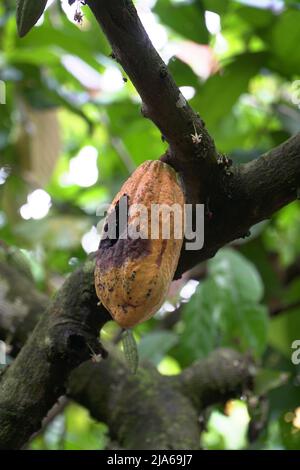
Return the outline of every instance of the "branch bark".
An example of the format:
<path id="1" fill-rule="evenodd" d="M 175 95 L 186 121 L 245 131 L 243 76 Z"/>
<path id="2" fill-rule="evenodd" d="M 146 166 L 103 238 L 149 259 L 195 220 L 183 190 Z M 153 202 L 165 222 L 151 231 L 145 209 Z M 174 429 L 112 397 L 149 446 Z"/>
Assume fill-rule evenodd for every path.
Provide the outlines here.
<path id="1" fill-rule="evenodd" d="M 111 354 L 109 359 L 98 364 L 84 363 L 72 372 L 69 380 L 68 395 L 87 408 L 96 419 L 108 423 L 112 440 L 116 440 L 124 449 L 198 449 L 200 432 L 199 416 L 208 405 L 217 403 L 238 396 L 250 388 L 254 372 L 254 368 L 249 358 L 229 349 L 220 349 L 211 354 L 207 359 L 199 361 L 179 375 L 169 377 L 160 375 L 154 366 L 145 363 L 135 376 L 131 375 L 118 357 Z"/>
<path id="2" fill-rule="evenodd" d="M 169 149 L 162 158 L 179 172 L 185 187 L 187 203 L 204 203 L 206 207 L 204 247 L 197 251 L 187 251 L 183 248 L 175 278 L 179 278 L 184 272 L 200 262 L 211 257 L 224 245 L 236 239 L 245 237 L 253 225 L 271 216 L 274 212 L 297 198 L 297 190 L 300 186 L 300 133 L 293 137 L 283 144 L 250 163 L 237 167 L 230 167 L 221 158 L 217 164 L 218 155 L 213 141 L 199 115 L 192 110 L 188 104 L 180 99 L 180 92 L 164 63 L 154 48 L 139 19 L 131 0 L 112 0 L 108 2 L 101 0 L 89 0 L 85 2 L 90 6 L 112 47 L 114 57 L 118 60 L 134 84 L 142 99 L 144 113 L 162 132 L 169 144 Z M 194 132 L 193 125 L 202 138 L 198 144 L 194 144 L 191 136 Z"/>
<path id="3" fill-rule="evenodd" d="M 150 365 L 139 368 L 137 375 L 132 375 L 119 359 L 110 354 L 109 359 L 98 364 L 84 363 L 71 374 L 69 382 L 68 395 L 90 410 L 93 417 L 108 424 L 111 438 L 116 441 L 125 449 L 199 449 L 199 442 L 200 432 L 197 413 L 187 397 L 186 397 L 164 377 L 160 375 L 154 367 Z"/>
<path id="4" fill-rule="evenodd" d="M 88 0 L 87 3 L 93 12 L 110 43 L 112 50 L 112 56 L 121 64 L 139 93 L 143 101 L 142 114 L 147 118 L 151 119 L 160 130 L 165 140 L 169 143 L 168 158 L 184 180 L 187 199 L 192 202 L 196 202 L 200 199 L 204 201 L 207 196 L 205 187 L 198 184 L 198 175 L 201 174 L 203 179 L 209 182 L 217 168 L 217 155 L 213 139 L 211 138 L 198 114 L 194 112 L 184 98 L 169 72 L 167 67 L 153 46 L 139 18 L 136 10 L 131 0 Z M 201 136 L 201 143 L 195 144 L 191 136 L 196 130 Z"/>
<path id="5" fill-rule="evenodd" d="M 248 236 L 252 226 L 270 217 L 278 210 L 299 197 L 300 179 L 300 133 L 277 147 L 251 162 L 225 171 L 221 166 L 218 179 L 214 181 L 209 202 L 210 217 L 206 217 L 204 228 L 205 232 L 203 249 L 196 251 L 182 251 L 175 277 L 180 277 L 182 273 L 196 264 L 214 256 L 219 249 L 230 242 L 240 238 L 244 238 Z"/>
<path id="6" fill-rule="evenodd" d="M 85 344 L 89 344 L 97 350 L 97 323 L 104 323 L 107 318 L 99 308 L 95 310 L 95 301 L 91 276 L 91 265 L 81 269 L 70 276 L 66 284 L 46 312 L 42 313 L 45 297 L 40 295 L 31 283 L 13 268 L 0 262 L 0 286 L 4 279 L 9 288 L 6 292 L 13 304 L 19 299 L 16 312 L 21 313 L 21 319 L 15 325 L 15 335 L 10 340 L 19 342 L 18 328 L 23 332 L 23 339 L 29 335 L 34 321 L 38 323 L 30 339 L 15 361 L 0 378 L 0 417 L 2 426 L 0 430 L 0 448 L 17 448 L 25 444 L 33 432 L 39 430 L 42 419 L 60 395 L 65 392 L 65 382 L 69 376 L 67 388 L 68 395 L 87 408 L 96 419 L 106 422 L 109 426 L 111 437 L 125 449 L 195 449 L 199 447 L 200 430 L 198 416 L 208 404 L 215 403 L 238 395 L 250 385 L 253 371 L 250 359 L 230 350 L 218 350 L 207 359 L 198 362 L 176 377 L 163 377 L 152 365 L 144 364 L 135 377 L 131 374 L 115 350 L 99 364 L 88 361 L 75 368 L 77 364 L 90 355 Z M 77 316 L 84 305 L 86 311 L 79 324 Z M 1 324 L 6 311 L 0 310 L 0 320 Z M 79 284 L 85 288 L 81 290 L 74 296 Z M 22 305 L 26 305 L 27 314 L 23 315 Z M 90 308 L 92 315 L 85 315 Z M 15 281 L 19 287 L 14 291 Z M 26 290 L 32 294 L 27 298 Z M 83 292 L 86 300 L 81 300 Z M 1 301 L 8 301 L 5 296 Z M 20 294 L 24 294 L 24 301 Z M 3 330 L 5 338 L 7 332 Z"/>
<path id="7" fill-rule="evenodd" d="M 256 371 L 255 366 L 251 357 L 243 356 L 237 352 L 229 349 L 219 349 L 210 354 L 207 358 L 197 361 L 189 367 L 184 370 L 179 377 L 180 387 L 185 396 L 189 397 L 194 406 L 199 412 L 208 406 L 219 402 L 223 402 L 232 397 L 242 395 L 243 391 L 252 389 L 253 385 L 253 381 Z"/>
<path id="8" fill-rule="evenodd" d="M 98 334 L 99 330 L 108 318 L 107 312 L 97 306 L 97 300 L 94 287 L 94 265 L 93 261 L 88 261 L 85 265 L 70 275 L 41 318 L 24 346 L 13 363 L 3 371 L 0 377 L 0 448 L 4 449 L 19 448 L 25 444 L 32 434 L 40 428 L 41 422 L 55 402 L 64 392 L 64 384 L 71 370 L 89 357 L 90 353 L 89 344 L 96 353 L 104 353 L 98 341 Z"/>

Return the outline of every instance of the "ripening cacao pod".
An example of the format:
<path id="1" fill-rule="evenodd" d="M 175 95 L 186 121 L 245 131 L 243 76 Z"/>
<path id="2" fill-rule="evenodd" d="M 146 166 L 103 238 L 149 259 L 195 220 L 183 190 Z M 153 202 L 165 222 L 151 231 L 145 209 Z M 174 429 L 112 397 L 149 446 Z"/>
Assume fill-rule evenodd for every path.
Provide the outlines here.
<path id="1" fill-rule="evenodd" d="M 95 286 L 98 297 L 117 323 L 124 328 L 129 328 L 148 319 L 157 312 L 165 298 L 176 269 L 183 241 L 184 225 L 184 195 L 174 170 L 166 163 L 157 160 L 147 161 L 140 165 L 126 182 L 114 199 L 108 211 L 101 240 L 97 254 L 95 273 Z M 126 222 L 120 225 L 120 213 L 121 207 L 125 200 L 128 211 L 123 218 Z M 115 238 L 111 239 L 107 235 L 110 222 L 116 229 Z M 136 232 L 143 236 L 135 237 Z"/>

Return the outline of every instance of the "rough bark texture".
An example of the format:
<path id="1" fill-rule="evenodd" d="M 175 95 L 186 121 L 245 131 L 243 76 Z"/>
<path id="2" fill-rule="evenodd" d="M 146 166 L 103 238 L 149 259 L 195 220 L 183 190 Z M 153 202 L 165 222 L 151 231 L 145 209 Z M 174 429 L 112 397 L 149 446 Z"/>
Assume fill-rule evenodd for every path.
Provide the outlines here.
<path id="1" fill-rule="evenodd" d="M 236 396 L 247 389 L 252 379 L 253 369 L 249 360 L 236 352 L 225 349 L 221 349 L 214 352 L 207 360 L 199 361 L 180 375 L 168 377 L 160 375 L 154 367 L 146 363 L 139 370 L 136 376 L 130 374 L 120 359 L 114 355 L 110 355 L 109 359 L 97 364 L 89 362 L 83 364 L 71 373 L 69 383 L 69 396 L 88 408 L 94 417 L 108 424 L 112 439 L 116 440 L 125 449 L 198 449 L 200 432 L 199 415 L 207 405 L 220 402 Z"/>
<path id="2" fill-rule="evenodd" d="M 26 313 L 15 327 L 15 335 L 11 337 L 12 345 L 20 341 L 18 331 L 22 332 L 24 339 L 29 335 L 34 321 L 39 321 L 34 332 L 11 367 L 7 369 L 0 382 L 0 448 L 18 448 L 25 444 L 33 432 L 39 429 L 43 418 L 66 388 L 69 396 L 88 409 L 93 417 L 108 424 L 110 435 L 123 449 L 199 449 L 199 415 L 208 404 L 216 403 L 237 395 L 250 387 L 254 370 L 250 359 L 230 350 L 217 350 L 207 360 L 199 361 L 179 375 L 172 377 L 161 376 L 152 365 L 144 364 L 136 376 L 132 375 L 116 351 L 112 350 L 107 358 L 97 365 L 90 360 L 76 366 L 90 354 L 86 345 L 90 343 L 95 351 L 100 351 L 95 335 L 99 324 L 103 324 L 109 317 L 98 307 L 93 314 L 97 318 L 83 317 L 79 327 L 76 316 L 83 304 L 77 306 L 78 296 L 73 300 L 74 290 L 83 285 L 87 304 L 93 309 L 95 299 L 93 286 L 91 282 L 91 265 L 72 274 L 60 293 L 49 306 L 45 314 L 41 314 L 45 301 L 45 296 L 41 296 L 30 282 L 11 267 L 0 262 L 0 285 L 4 275 L 10 302 L 14 305 L 17 297 L 20 301 L 15 308 L 15 315 L 21 314 L 26 299 Z M 0 339 L 5 339 L 9 331 L 2 328 Z M 62 316 L 61 299 L 64 299 L 62 306 L 71 305 Z M 0 310 L 0 321 L 3 325 L 3 316 L 9 312 Z M 0 298 L 2 302 L 7 302 L 7 296 Z M 31 297 L 26 297 L 26 290 L 31 293 Z M 17 279 L 18 289 L 13 289 Z M 77 293 L 82 298 L 83 290 Z M 75 347 L 71 346 L 75 338 Z M 24 293 L 24 300 L 19 294 Z"/>
<path id="3" fill-rule="evenodd" d="M 217 154 L 213 140 L 206 130 L 203 122 L 195 111 L 193 111 L 184 98 L 169 72 L 167 67 L 153 46 L 139 18 L 132 2 L 127 0 L 110 0 L 109 2 L 101 0 L 90 0 L 86 2 L 96 17 L 111 45 L 113 57 L 121 64 L 135 86 L 143 101 L 142 114 L 153 121 L 169 144 L 168 154 L 174 167 L 180 172 L 186 184 L 187 197 L 190 202 L 197 202 L 200 198 L 203 202 L 207 196 L 208 185 L 203 186 L 199 185 L 198 177 L 199 173 L 209 183 L 217 167 Z M 194 144 L 191 135 L 195 133 L 195 128 L 201 136 L 201 145 Z"/>
<path id="4" fill-rule="evenodd" d="M 243 390 L 252 388 L 252 382 L 256 372 L 256 369 L 250 357 L 242 356 L 238 353 L 229 349 L 218 349 L 207 358 L 196 362 L 182 372 L 178 378 L 182 392 L 190 399 L 194 406 L 199 412 L 208 406 L 218 402 L 223 401 L 231 397 L 241 395 Z"/>
<path id="5" fill-rule="evenodd" d="M 97 305 L 98 301 L 94 289 L 93 262 L 89 261 L 70 276 L 42 316 L 31 335 L 14 362 L 2 372 L 0 383 L 0 449 L 18 448 L 25 444 L 33 432 L 38 431 L 42 420 L 56 401 L 64 392 L 65 381 L 70 371 L 90 356 L 89 344 L 95 352 L 102 352 L 101 348 L 98 342 L 98 334 L 99 330 L 108 317 Z M 33 302 L 30 317 L 35 316 L 35 306 Z M 1 265 L 1 273 L 6 270 Z M 32 284 L 30 291 L 35 291 Z M 33 293 L 33 299 L 38 294 Z"/>
<path id="6" fill-rule="evenodd" d="M 182 251 L 177 270 L 176 277 L 180 277 L 182 273 L 194 266 L 196 262 L 201 262 L 213 256 L 224 245 L 234 240 L 247 237 L 252 226 L 270 217 L 278 210 L 287 204 L 297 199 L 300 186 L 300 133 L 250 163 L 236 167 L 224 172 L 222 166 L 220 171 L 219 178 L 212 187 L 209 202 L 210 217 L 206 218 L 204 227 L 205 231 L 204 246 L 200 251 Z M 199 174 L 199 185 L 202 179 Z"/>

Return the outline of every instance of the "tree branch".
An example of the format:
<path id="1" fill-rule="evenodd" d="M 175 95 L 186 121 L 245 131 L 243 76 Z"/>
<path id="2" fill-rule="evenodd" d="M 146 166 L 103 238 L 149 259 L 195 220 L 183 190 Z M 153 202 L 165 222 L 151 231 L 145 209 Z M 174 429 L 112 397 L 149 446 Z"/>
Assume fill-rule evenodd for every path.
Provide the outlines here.
<path id="1" fill-rule="evenodd" d="M 29 339 L 13 363 L 0 375 L 0 449 L 18 448 L 24 445 L 33 433 L 39 429 L 42 420 L 57 400 L 64 392 L 64 385 L 67 377 L 71 370 L 90 356 L 89 344 L 96 353 L 104 353 L 98 342 L 98 331 L 107 320 L 109 314 L 97 306 L 98 300 L 95 293 L 94 284 L 94 265 L 93 261 L 88 261 L 85 265 L 70 275 L 45 312 L 42 316 Z"/>
<path id="2" fill-rule="evenodd" d="M 228 349 L 219 349 L 211 353 L 207 358 L 197 361 L 191 366 L 185 369 L 179 377 L 180 385 L 183 393 L 190 399 L 194 406 L 198 411 L 202 410 L 206 407 L 219 402 L 223 402 L 232 397 L 241 395 L 246 390 L 252 389 L 254 376 L 256 372 L 253 361 L 250 357 L 243 356 L 236 351 Z"/>
<path id="3" fill-rule="evenodd" d="M 142 97 L 144 115 L 153 120 L 169 143 L 169 149 L 164 158 L 169 163 L 180 173 L 185 187 L 187 202 L 206 203 L 205 246 L 197 252 L 183 250 L 177 272 L 177 276 L 200 261 L 213 256 L 220 247 L 235 239 L 246 235 L 252 225 L 268 217 L 281 207 L 296 199 L 300 183 L 299 134 L 259 159 L 239 168 L 229 168 L 227 163 L 217 164 L 217 153 L 212 139 L 207 132 L 203 122 L 184 100 L 166 67 L 152 45 L 130 0 L 87 0 L 112 46 L 114 55 L 124 68 Z M 49 307 L 15 361 L 1 376 L 0 387 L 0 448 L 14 448 L 22 446 L 39 427 L 42 419 L 64 390 L 64 384 L 70 372 L 89 356 L 88 344 L 97 352 L 101 351 L 97 339 L 98 331 L 108 318 L 106 312 L 97 307 L 93 278 L 93 263 L 88 263 L 70 276 Z M 132 425 L 131 417 L 126 411 L 126 394 L 131 392 L 129 385 L 133 386 L 133 405 L 138 399 L 137 390 L 146 393 L 150 383 L 137 383 L 126 375 L 122 399 L 123 406 L 114 414 L 119 420 L 123 415 L 127 426 Z M 205 376 L 193 370 L 182 375 L 181 385 L 195 406 L 205 402 L 207 396 L 200 393 L 200 398 L 190 391 L 191 384 L 200 385 Z M 158 377 L 154 385 L 163 391 L 165 406 L 180 399 L 188 415 L 192 418 L 187 397 L 175 389 L 165 388 L 166 379 Z M 194 422 L 184 436 L 193 448 L 196 428 Z M 208 393 L 217 392 L 217 384 L 230 388 L 231 384 L 214 381 L 212 385 L 203 387 Z M 114 419 L 110 392 L 102 392 L 103 400 L 108 400 L 112 414 L 110 419 Z M 157 395 L 148 397 L 153 408 L 157 403 Z M 115 433 L 130 446 L 122 430 Z M 177 426 L 169 416 L 165 421 L 169 427 Z M 197 141 L 190 136 L 196 132 L 200 136 Z M 246 371 L 239 362 L 238 371 Z M 138 414 L 143 418 L 143 405 Z M 186 423 L 184 416 L 179 423 Z M 108 370 L 108 377 L 113 372 Z M 117 387 L 122 386 L 114 382 Z"/>
<path id="4" fill-rule="evenodd" d="M 87 408 L 93 417 L 108 424 L 111 438 L 119 443 L 123 449 L 198 449 L 200 430 L 198 424 L 198 416 L 195 410 L 187 399 L 150 365 L 139 368 L 137 375 L 132 375 L 123 363 L 110 353 L 109 359 L 98 364 L 87 362 L 78 367 L 70 376 L 68 395 Z"/>
<path id="5" fill-rule="evenodd" d="M 136 376 L 131 375 L 120 359 L 111 353 L 109 359 L 98 364 L 87 362 L 75 369 L 70 376 L 68 391 L 69 396 L 90 410 L 93 417 L 108 424 L 112 439 L 116 439 L 123 449 L 199 449 L 200 427 L 198 417 L 207 405 L 222 402 L 229 398 L 233 398 L 245 391 L 251 382 L 254 371 L 249 359 L 234 351 L 220 348 L 205 360 L 199 361 L 178 376 L 163 376 L 151 365 L 143 363 Z"/>
<path id="6" fill-rule="evenodd" d="M 182 251 L 175 277 L 180 277 L 182 273 L 194 266 L 194 265 L 211 257 L 222 247 L 235 239 L 248 237 L 251 226 L 271 217 L 278 210 L 299 197 L 300 179 L 300 133 L 268 152 L 259 158 L 247 164 L 224 171 L 221 164 L 218 179 L 215 180 L 211 187 L 211 195 L 209 201 L 209 217 L 206 217 L 204 228 L 205 232 L 203 249 L 197 251 Z"/>
<path id="7" fill-rule="evenodd" d="M 154 48 L 139 18 L 131 0 L 112 0 L 108 2 L 101 0 L 89 0 L 85 2 L 90 6 L 112 47 L 114 56 L 123 67 L 135 86 L 143 101 L 143 112 L 159 128 L 170 145 L 163 159 L 178 171 L 184 184 L 187 203 L 204 203 L 206 207 L 205 228 L 205 242 L 203 248 L 197 251 L 187 251 L 183 248 L 175 278 L 199 262 L 211 257 L 224 245 L 236 239 L 247 236 L 251 226 L 271 216 L 274 212 L 297 198 L 297 190 L 300 186 L 300 133 L 251 163 L 238 167 L 229 166 L 226 160 L 217 164 L 217 154 L 212 137 L 208 133 L 202 120 L 180 96 L 180 92 L 164 63 Z M 194 124 L 197 133 L 202 135 L 200 142 L 195 144 L 190 134 L 195 133 Z"/>
<path id="8" fill-rule="evenodd" d="M 95 322 L 105 322 L 106 317 L 95 305 L 91 275 L 91 265 L 72 274 L 45 314 L 45 319 L 41 318 L 28 342 L 15 361 L 0 378 L 0 418 L 3 425 L 0 431 L 0 448 L 15 448 L 24 445 L 34 431 L 39 430 L 42 419 L 59 396 L 65 392 L 65 381 L 73 368 L 68 384 L 68 395 L 90 410 L 95 418 L 108 424 L 112 438 L 128 449 L 169 449 L 198 448 L 200 431 L 198 417 L 206 405 L 238 395 L 250 381 L 253 372 L 248 358 L 229 350 L 218 350 L 207 359 L 198 362 L 178 376 L 172 377 L 161 376 L 154 367 L 148 364 L 143 365 L 136 376 L 131 375 L 122 361 L 114 352 L 98 365 L 88 361 L 73 369 L 80 362 L 90 354 L 86 347 L 87 343 L 97 348 L 97 338 L 87 336 L 94 333 L 94 321 L 89 320 L 90 316 L 99 315 Z M 5 280 L 9 284 L 10 300 L 14 303 L 18 295 L 18 307 L 22 317 L 17 324 L 16 335 L 12 337 L 12 342 L 19 341 L 18 328 L 23 332 L 23 338 L 27 337 L 31 330 L 34 319 L 38 320 L 44 305 L 44 297 L 40 297 L 40 310 L 36 300 L 39 295 L 32 284 L 13 268 L 0 264 L 0 286 L 3 279 L 3 273 L 8 274 Z M 22 315 L 20 291 L 25 293 L 27 316 Z M 79 325 L 77 316 L 84 307 L 82 319 Z M 31 299 L 26 297 L 25 286 L 31 294 Z M 79 284 L 85 287 L 76 294 Z M 14 292 L 14 284 L 18 280 L 18 289 Z M 71 347 L 75 337 L 76 351 Z M 3 309 L 0 313 L 0 325 L 4 313 Z M 87 315 L 87 309 L 91 309 L 91 315 Z M 85 300 L 80 300 L 84 294 Z"/>
<path id="9" fill-rule="evenodd" d="M 192 202 L 196 202 L 200 199 L 205 200 L 206 196 L 202 189 L 207 189 L 196 183 L 199 173 L 208 183 L 217 167 L 217 155 L 213 140 L 205 129 L 204 123 L 188 104 L 184 98 L 169 72 L 167 67 L 153 46 L 139 18 L 136 10 L 131 0 L 88 0 L 87 3 L 93 12 L 110 43 L 113 51 L 113 56 L 122 66 L 132 81 L 143 101 L 142 112 L 144 116 L 152 120 L 162 133 L 165 139 L 169 143 L 168 158 L 172 160 L 173 166 L 181 173 L 186 184 L 187 199 Z M 195 144 L 191 136 L 195 131 L 202 136 L 200 144 Z"/>

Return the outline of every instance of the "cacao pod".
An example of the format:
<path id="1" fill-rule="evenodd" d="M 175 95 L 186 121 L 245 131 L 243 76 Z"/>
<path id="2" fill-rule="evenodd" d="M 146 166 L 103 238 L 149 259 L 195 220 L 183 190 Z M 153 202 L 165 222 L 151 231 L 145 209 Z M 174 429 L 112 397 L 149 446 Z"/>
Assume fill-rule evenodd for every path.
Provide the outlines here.
<path id="1" fill-rule="evenodd" d="M 122 235 L 124 227 L 118 227 L 119 231 L 115 239 L 110 239 L 102 235 L 97 256 L 95 272 L 95 284 L 97 295 L 105 307 L 120 326 L 124 328 L 129 328 L 150 318 L 161 306 L 167 293 L 176 269 L 183 241 L 184 195 L 174 170 L 165 163 L 157 161 L 147 161 L 140 165 L 126 182 L 114 199 L 109 209 L 104 227 L 105 234 L 113 214 L 117 218 L 121 200 L 125 197 L 130 211 L 126 215 L 126 228 L 129 235 L 124 239 Z M 151 210 L 154 204 L 166 208 L 177 207 L 177 215 L 171 210 L 161 211 L 157 219 L 155 239 L 150 231 L 154 218 Z M 145 218 L 137 217 L 137 212 L 131 211 L 137 203 L 144 206 L 147 214 Z M 137 226 L 146 238 L 137 238 L 130 236 L 131 230 Z M 169 231 L 170 238 L 163 236 Z M 164 233 L 167 223 L 169 228 Z"/>

